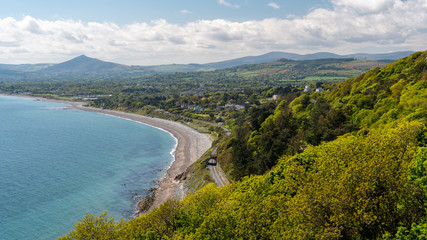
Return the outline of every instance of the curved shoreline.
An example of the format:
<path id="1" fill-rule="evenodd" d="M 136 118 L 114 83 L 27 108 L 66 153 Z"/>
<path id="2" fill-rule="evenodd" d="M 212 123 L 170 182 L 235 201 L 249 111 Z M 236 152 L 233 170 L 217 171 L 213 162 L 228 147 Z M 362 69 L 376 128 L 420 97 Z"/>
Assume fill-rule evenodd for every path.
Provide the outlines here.
<path id="1" fill-rule="evenodd" d="M 175 180 L 175 177 L 186 171 L 187 168 L 196 161 L 210 148 L 212 143 L 207 134 L 202 134 L 191 128 L 180 123 L 162 119 L 149 117 L 131 113 L 82 106 L 85 103 L 58 100 L 35 97 L 23 95 L 3 95 L 7 96 L 26 97 L 42 101 L 46 101 L 62 103 L 69 105 L 64 109 L 73 109 L 104 114 L 126 119 L 155 127 L 170 133 L 177 141 L 174 155 L 174 159 L 170 165 L 165 175 L 159 180 L 158 185 L 155 191 L 154 200 L 150 210 L 159 206 L 167 200 L 176 198 L 180 199 L 185 195 L 183 186 L 183 182 Z"/>
<path id="2" fill-rule="evenodd" d="M 177 143 L 174 160 L 167 171 L 165 175 L 159 182 L 158 186 L 155 192 L 155 196 L 154 201 L 150 209 L 157 207 L 166 201 L 175 198 L 181 199 L 185 194 L 182 187 L 183 183 L 175 180 L 175 177 L 186 171 L 187 168 L 201 157 L 211 146 L 211 142 L 208 136 L 180 123 L 157 118 L 153 118 L 131 113 L 87 107 L 71 102 L 63 102 L 71 105 L 70 109 L 73 109 L 106 114 L 131 120 L 145 124 L 162 129 L 172 134 L 177 139 Z"/>
<path id="3" fill-rule="evenodd" d="M 177 143 L 174 160 L 169 167 L 165 175 L 159 182 L 158 186 L 155 192 L 155 197 L 151 209 L 157 207 L 166 201 L 175 198 L 181 199 L 185 194 L 182 187 L 183 183 L 175 180 L 175 177 L 186 171 L 187 168 L 201 157 L 211 146 L 211 142 L 209 138 L 206 134 L 202 134 L 191 128 L 182 124 L 162 119 L 148 117 L 131 113 L 93 108 L 85 107 L 73 104 L 71 104 L 71 108 L 81 110 L 106 114 L 114 116 L 128 119 L 162 129 L 172 134 L 177 139 Z"/>
<path id="4" fill-rule="evenodd" d="M 171 155 L 173 159 L 170 163 L 167 169 L 168 170 L 172 165 L 175 161 L 175 155 L 177 148 L 178 144 L 178 140 L 175 136 L 175 135 L 171 133 L 171 132 L 159 127 L 155 126 L 139 121 L 134 120 L 132 119 L 126 118 L 108 113 L 101 113 L 107 116 L 111 116 L 113 117 L 122 119 L 146 125 L 157 129 L 167 133 L 173 138 L 175 142 L 174 146 L 171 151 L 170 154 Z M 84 111 L 88 111 L 89 110 L 80 109 L 74 106 L 75 107 L 66 107 L 62 109 L 76 109 Z M 117 111 L 117 112 L 124 113 L 124 112 Z M 85 108 L 84 106 L 80 106 L 80 107 Z"/>

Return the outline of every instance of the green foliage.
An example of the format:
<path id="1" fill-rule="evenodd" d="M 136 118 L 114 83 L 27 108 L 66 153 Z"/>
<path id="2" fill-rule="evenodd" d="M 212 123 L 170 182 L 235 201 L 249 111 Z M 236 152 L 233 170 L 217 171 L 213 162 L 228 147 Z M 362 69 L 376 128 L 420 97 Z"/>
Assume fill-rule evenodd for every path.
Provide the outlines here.
<path id="1" fill-rule="evenodd" d="M 254 173 L 261 174 L 270 169 L 275 165 L 278 158 L 286 152 L 290 139 L 297 134 L 296 133 L 297 126 L 293 119 L 292 114 L 287 105 L 288 105 L 286 101 L 282 101 L 277 107 L 274 113 L 263 122 L 259 130 L 252 133 L 250 138 L 248 140 L 248 148 L 253 151 L 254 167 L 258 171 Z"/>
<path id="2" fill-rule="evenodd" d="M 427 190 L 427 147 L 420 147 L 419 151 L 415 157 L 413 164 L 411 167 L 410 176 L 409 176 L 411 180 L 415 183 L 420 185 L 426 192 Z"/>
<path id="3" fill-rule="evenodd" d="M 328 100 L 335 106 L 342 109 L 350 109 L 352 117 L 354 123 L 360 124 L 364 127 L 383 124 L 405 119 L 412 120 L 427 118 L 427 101 L 424 100 L 427 98 L 427 76 L 426 72 L 427 60 L 427 52 L 418 52 L 408 57 L 395 62 L 388 65 L 382 69 L 376 68 L 358 77 L 339 84 L 336 87 L 329 96 Z"/>
<path id="4" fill-rule="evenodd" d="M 115 239 L 119 237 L 117 230 L 121 228 L 123 224 L 123 220 L 119 221 L 120 222 L 115 222 L 114 217 L 108 218 L 107 213 L 102 213 L 99 217 L 91 214 L 85 216 L 83 220 L 75 225 L 74 229 L 69 234 L 57 239 L 65 240 L 72 239 L 100 239 L 98 240 L 107 239 Z"/>
<path id="5" fill-rule="evenodd" d="M 423 240 L 427 239 L 427 223 L 423 222 L 419 224 L 413 224 L 409 230 L 405 227 L 400 227 L 398 230 L 394 239 L 399 240 Z"/>
<path id="6" fill-rule="evenodd" d="M 318 145 L 324 141 L 330 141 L 341 135 L 358 129 L 358 126 L 349 122 L 350 116 L 345 109 L 334 109 L 324 98 L 316 94 L 310 95 L 303 94 L 297 98 L 288 97 L 290 104 L 286 100 L 282 100 L 271 115 L 266 117 L 265 113 L 269 113 L 271 108 L 267 108 L 263 105 L 256 107 L 251 107 L 246 117 L 241 126 L 235 129 L 234 135 L 227 147 L 232 147 L 232 159 L 234 172 L 233 177 L 236 179 L 252 174 L 263 174 L 274 166 L 279 158 L 284 154 L 291 155 L 303 151 L 307 145 Z M 259 124 L 261 118 L 263 122 Z"/>
<path id="7" fill-rule="evenodd" d="M 302 95 L 296 98 L 291 102 L 290 107 L 292 110 L 294 114 L 301 112 L 304 112 L 309 105 L 310 105 L 310 97 L 306 94 L 302 94 Z"/>
<path id="8" fill-rule="evenodd" d="M 420 128 L 420 124 L 408 124 L 392 129 L 390 133 L 383 133 L 375 131 L 366 136 L 348 136 L 306 151 L 302 155 L 309 154 L 315 157 L 308 166 L 305 166 L 305 172 L 297 168 L 295 180 L 300 186 L 296 195 L 289 204 L 290 210 L 284 226 L 294 226 L 291 231 L 297 230 L 312 229 L 312 233 L 306 233 L 315 238 L 335 238 L 339 237 L 348 238 L 366 238 L 371 239 L 381 235 L 384 231 L 394 231 L 400 222 L 409 227 L 414 217 L 418 219 L 425 213 L 422 211 L 424 195 L 418 188 L 407 181 L 408 164 L 413 157 L 416 147 L 416 136 Z M 293 164 L 299 164 L 300 158 L 292 158 L 287 161 L 297 161 Z M 284 234 L 290 234 L 286 230 Z"/>

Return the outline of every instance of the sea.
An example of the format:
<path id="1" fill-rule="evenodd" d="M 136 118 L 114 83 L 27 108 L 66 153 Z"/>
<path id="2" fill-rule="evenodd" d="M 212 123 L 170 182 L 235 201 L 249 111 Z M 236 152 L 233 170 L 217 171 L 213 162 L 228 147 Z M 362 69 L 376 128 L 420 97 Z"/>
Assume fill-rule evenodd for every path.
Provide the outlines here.
<path id="1" fill-rule="evenodd" d="M 82 220 L 86 214 L 100 215 L 105 212 L 116 220 L 133 218 L 137 201 L 148 194 L 163 176 L 174 159 L 173 154 L 177 141 L 171 134 L 160 129 L 132 121 L 102 114 L 69 109 L 64 109 L 67 105 L 59 103 L 40 101 L 29 98 L 5 96 L 0 96 L 0 239 L 10 240 L 19 239 L 54 239 L 70 232 L 73 228 L 75 223 Z"/>

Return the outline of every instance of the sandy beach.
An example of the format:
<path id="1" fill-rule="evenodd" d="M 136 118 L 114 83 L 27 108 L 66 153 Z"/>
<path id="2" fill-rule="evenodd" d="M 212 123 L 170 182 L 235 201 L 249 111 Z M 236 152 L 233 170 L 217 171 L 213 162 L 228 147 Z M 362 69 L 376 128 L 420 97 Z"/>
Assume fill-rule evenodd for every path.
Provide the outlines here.
<path id="1" fill-rule="evenodd" d="M 157 118 L 148 117 L 136 114 L 110 110 L 87 107 L 83 106 L 83 103 L 77 102 L 62 101 L 28 96 L 20 96 L 23 97 L 30 97 L 38 100 L 47 101 L 51 101 L 63 103 L 70 105 L 67 109 L 74 109 L 110 115 L 135 121 L 145 124 L 160 128 L 171 133 L 176 138 L 178 142 L 175 152 L 175 159 L 165 175 L 159 182 L 155 193 L 155 197 L 151 209 L 157 207 L 167 200 L 176 198 L 181 199 L 184 195 L 183 181 L 175 181 L 176 176 L 184 172 L 187 168 L 201 157 L 211 146 L 212 142 L 207 134 L 203 134 L 187 126 L 180 123 Z"/>
<path id="2" fill-rule="evenodd" d="M 110 110 L 101 109 L 97 108 L 85 107 L 80 103 L 70 102 L 63 102 L 71 105 L 70 108 L 80 110 L 100 113 L 128 119 L 160 128 L 169 132 L 179 141 L 175 153 L 175 160 L 172 164 L 163 178 L 159 182 L 157 189 L 156 189 L 154 201 L 151 209 L 157 207 L 161 204 L 169 199 L 177 198 L 180 199 L 184 196 L 183 182 L 175 181 L 175 177 L 183 172 L 192 164 L 196 161 L 210 148 L 212 143 L 207 134 L 203 134 L 185 125 L 175 122 L 162 119 L 148 117 L 136 114 Z"/>

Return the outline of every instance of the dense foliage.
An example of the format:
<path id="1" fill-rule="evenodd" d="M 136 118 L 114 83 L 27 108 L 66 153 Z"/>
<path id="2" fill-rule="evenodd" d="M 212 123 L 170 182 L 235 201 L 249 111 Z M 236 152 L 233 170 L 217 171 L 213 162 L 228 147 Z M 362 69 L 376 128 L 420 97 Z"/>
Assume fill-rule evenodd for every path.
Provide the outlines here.
<path id="1" fill-rule="evenodd" d="M 351 122 L 351 114 L 348 110 L 344 109 L 333 108 L 321 94 L 314 93 L 308 94 L 298 92 L 294 94 L 288 94 L 277 106 L 273 104 L 264 104 L 260 106 L 252 106 L 237 119 L 238 124 L 232 136 L 223 148 L 223 152 L 229 152 L 229 155 L 224 154 L 218 159 L 222 162 L 227 162 L 229 157 L 233 167 L 232 176 L 236 179 L 252 174 L 262 174 L 270 169 L 276 164 L 278 159 L 284 154 L 291 155 L 302 152 L 308 145 L 318 145 L 322 142 L 334 140 L 339 136 L 357 130 L 359 125 Z M 275 110 L 271 109 L 275 106 Z"/>

